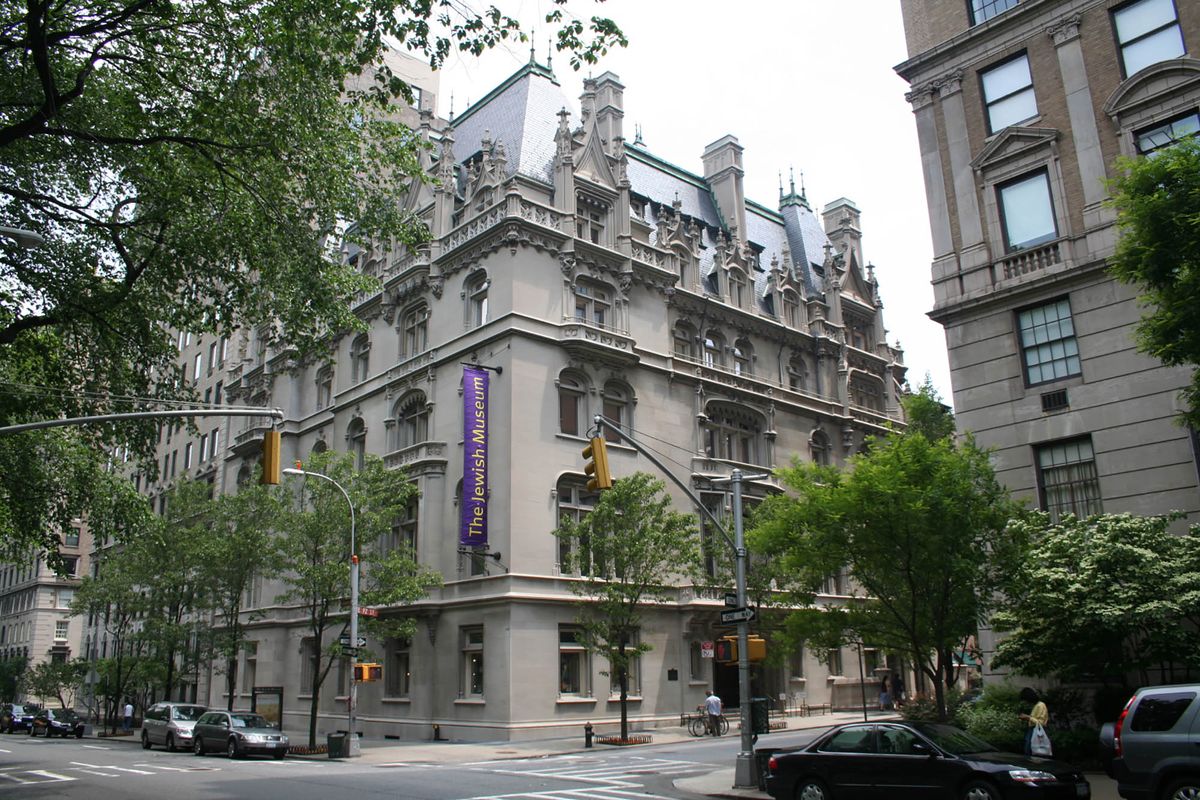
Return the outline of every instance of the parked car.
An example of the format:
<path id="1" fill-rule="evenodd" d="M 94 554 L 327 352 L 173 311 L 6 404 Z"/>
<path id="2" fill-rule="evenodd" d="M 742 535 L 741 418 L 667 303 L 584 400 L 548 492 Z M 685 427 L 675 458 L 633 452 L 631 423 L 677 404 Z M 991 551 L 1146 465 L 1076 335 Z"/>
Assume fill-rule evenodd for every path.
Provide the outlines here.
<path id="1" fill-rule="evenodd" d="M 287 752 L 289 743 L 288 737 L 258 714 L 249 712 L 209 711 L 199 717 L 193 729 L 193 752 L 199 757 L 211 751 L 223 750 L 231 759 L 254 753 L 273 755 L 277 759 L 283 759 Z"/>
<path id="2" fill-rule="evenodd" d="M 999 752 L 988 743 L 952 725 L 918 722 L 851 723 L 835 727 L 806 746 L 776 753 L 768 760 L 767 791 L 775 800 L 853 800 L 867 797 L 894 800 L 1006 800 L 1020 798 L 1062 800 L 1091 797 L 1090 785 L 1078 769 L 1056 760 Z"/>
<path id="3" fill-rule="evenodd" d="M 85 723 L 76 712 L 70 709 L 43 709 L 36 714 L 31 725 L 30 736 L 36 736 L 43 733 L 47 738 L 54 736 L 82 738 L 85 728 Z"/>
<path id="4" fill-rule="evenodd" d="M 1100 742 L 1109 775 L 1117 780 L 1119 796 L 1128 800 L 1195 800 L 1200 797 L 1200 684 L 1183 684 L 1140 688 L 1129 700 L 1115 723 L 1107 723 L 1101 729 Z"/>
<path id="5" fill-rule="evenodd" d="M 154 705 L 147 709 L 143 718 L 141 742 L 144 749 L 149 749 L 155 745 L 165 746 L 168 750 L 173 752 L 177 749 L 191 749 L 193 741 L 193 729 L 196 722 L 207 710 L 206 706 L 179 702 L 162 702 Z"/>
<path id="6" fill-rule="evenodd" d="M 39 707 L 33 705 L 9 704 L 0 705 L 0 731 L 11 734 L 20 731 L 28 732 L 31 728 L 32 721 Z"/>

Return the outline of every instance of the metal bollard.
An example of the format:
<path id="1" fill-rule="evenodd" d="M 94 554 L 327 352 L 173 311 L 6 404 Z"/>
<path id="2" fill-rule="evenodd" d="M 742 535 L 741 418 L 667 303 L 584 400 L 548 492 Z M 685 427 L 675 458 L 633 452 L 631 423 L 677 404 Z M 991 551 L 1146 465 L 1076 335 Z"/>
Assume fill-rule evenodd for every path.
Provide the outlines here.
<path id="1" fill-rule="evenodd" d="M 585 748 L 591 748 L 593 745 L 593 726 L 589 720 L 585 725 L 584 729 L 585 737 Z"/>

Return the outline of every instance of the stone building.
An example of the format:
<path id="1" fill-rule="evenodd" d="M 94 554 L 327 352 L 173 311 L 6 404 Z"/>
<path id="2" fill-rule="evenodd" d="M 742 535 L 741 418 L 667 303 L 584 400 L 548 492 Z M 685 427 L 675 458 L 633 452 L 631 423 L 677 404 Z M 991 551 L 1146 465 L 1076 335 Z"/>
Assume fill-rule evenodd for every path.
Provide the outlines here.
<path id="1" fill-rule="evenodd" d="M 1193 56 L 1200 39 L 1200 6 L 1166 0 L 901 0 L 910 58 L 895 69 L 909 82 L 922 156 L 934 250 L 932 270 L 935 304 L 930 316 L 945 327 L 957 421 L 994 452 L 998 476 L 1013 492 L 1053 515 L 1111 512 L 1157 514 L 1180 509 L 1194 523 L 1200 510 L 1196 433 L 1178 425 L 1179 391 L 1189 380 L 1188 369 L 1166 367 L 1135 350 L 1133 331 L 1142 313 L 1134 290 L 1111 279 L 1105 268 L 1118 234 L 1113 210 L 1106 206 L 1105 179 L 1114 176 L 1116 157 L 1146 155 L 1200 129 L 1200 61 Z"/>
<path id="2" fill-rule="evenodd" d="M 819 215 L 792 186 L 773 209 L 744 197 L 742 148 L 732 135 L 717 140 L 702 153 L 702 175 L 680 168 L 624 137 L 621 81 L 609 72 L 587 82 L 577 105 L 566 97 L 552 70 L 532 61 L 452 121 L 436 120 L 425 105 L 414 126 L 428 143 L 427 168 L 438 180 L 397 198 L 428 222 L 432 241 L 417 250 L 347 247 L 345 257 L 381 282 L 381 290 L 355 302 L 370 330 L 333 341 L 333 363 L 301 363 L 247 331 L 225 344 L 200 340 L 182 350 L 200 376 L 215 362 L 227 402 L 282 407 L 285 463 L 324 448 L 380 456 L 415 480 L 421 493 L 392 535 L 445 577 L 445 586 L 403 613 L 418 617 L 418 634 L 410 641 L 371 642 L 384 667 L 384 679 L 360 688 L 359 724 L 368 736 L 430 738 L 433 724 L 455 739 L 531 738 L 614 722 L 620 711 L 604 660 L 582 651 L 575 636 L 576 603 L 553 531 L 563 515 L 585 514 L 596 498 L 586 490 L 581 453 L 593 415 L 602 412 L 658 452 L 718 514 L 726 515 L 728 489 L 712 485 L 735 467 L 760 471 L 797 458 L 839 463 L 901 416 L 902 354 L 888 345 L 876 278 L 863 256 L 859 209 L 846 198 L 827 204 Z M 725 586 L 679 585 L 675 602 L 649 610 L 639 639 L 652 645 L 632 674 L 631 720 L 645 727 L 674 720 L 700 703 L 708 686 L 736 703 L 736 670 L 708 659 L 703 644 L 733 630 L 718 625 Z M 299 611 L 275 603 L 279 586 L 261 580 L 252 594 L 257 610 L 238 680 L 246 696 L 254 685 L 284 687 L 284 726 L 299 729 L 308 723 L 307 680 L 316 643 L 305 638 Z M 858 705 L 859 653 L 849 649 L 823 661 L 809 651 L 793 652 L 784 665 L 755 668 L 755 691 L 789 703 Z M 464 363 L 488 368 L 488 539 L 474 548 L 460 541 L 464 438 Z M 209 438 L 205 473 L 220 491 L 232 491 L 253 473 L 264 428 L 259 420 L 234 420 Z M 321 731 L 345 728 L 347 669 L 334 669 L 323 693 Z M 655 468 L 617 436 L 609 436 L 609 461 L 616 477 Z M 870 682 L 883 656 L 866 648 L 863 670 Z M 844 584 L 831 578 L 823 603 L 845 600 Z M 224 703 L 222 680 L 209 676 L 208 702 Z M 704 532 L 710 561 L 720 543 Z M 156 494 L 170 476 L 144 490 Z"/>

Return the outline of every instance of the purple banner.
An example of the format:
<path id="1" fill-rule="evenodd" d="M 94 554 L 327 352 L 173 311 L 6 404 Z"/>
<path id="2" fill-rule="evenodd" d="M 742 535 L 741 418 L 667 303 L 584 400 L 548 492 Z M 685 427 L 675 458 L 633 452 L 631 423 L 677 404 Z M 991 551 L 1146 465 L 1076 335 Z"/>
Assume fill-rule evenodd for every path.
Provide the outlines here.
<path id="1" fill-rule="evenodd" d="M 473 367 L 465 367 L 463 376 L 464 442 L 464 460 L 461 508 L 460 546 L 486 548 L 488 544 L 487 533 L 488 473 L 488 398 L 489 376 L 486 370 Z"/>

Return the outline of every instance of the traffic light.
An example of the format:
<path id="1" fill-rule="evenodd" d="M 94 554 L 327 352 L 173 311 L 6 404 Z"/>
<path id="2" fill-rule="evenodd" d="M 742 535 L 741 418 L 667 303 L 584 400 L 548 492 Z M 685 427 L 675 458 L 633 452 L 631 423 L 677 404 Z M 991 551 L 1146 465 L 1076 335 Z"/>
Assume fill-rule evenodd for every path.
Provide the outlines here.
<path id="1" fill-rule="evenodd" d="M 765 660 L 766 656 L 766 641 L 762 637 L 755 635 L 748 636 L 748 657 L 751 662 L 759 662 Z"/>
<path id="2" fill-rule="evenodd" d="M 736 639 L 728 638 L 714 641 L 714 651 L 715 660 L 720 663 L 732 663 L 738 661 L 738 651 Z"/>
<path id="3" fill-rule="evenodd" d="M 598 436 L 590 439 L 590 444 L 582 452 L 584 458 L 588 460 L 584 471 L 588 476 L 587 489 L 592 492 L 612 488 L 612 479 L 608 464 L 606 444 L 604 439 Z"/>
<path id="4" fill-rule="evenodd" d="M 382 666 L 377 663 L 359 663 L 354 666 L 354 680 L 357 682 L 370 682 L 382 680 Z"/>
<path id="5" fill-rule="evenodd" d="M 281 468 L 280 453 L 281 433 L 276 430 L 265 432 L 262 443 L 262 470 L 260 483 L 264 485 L 278 485 L 281 480 Z"/>

